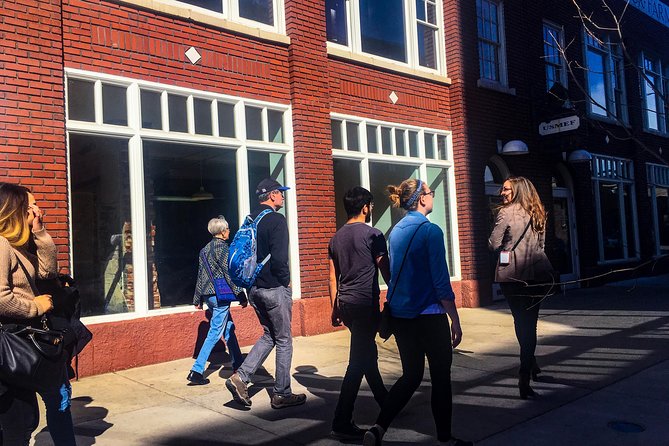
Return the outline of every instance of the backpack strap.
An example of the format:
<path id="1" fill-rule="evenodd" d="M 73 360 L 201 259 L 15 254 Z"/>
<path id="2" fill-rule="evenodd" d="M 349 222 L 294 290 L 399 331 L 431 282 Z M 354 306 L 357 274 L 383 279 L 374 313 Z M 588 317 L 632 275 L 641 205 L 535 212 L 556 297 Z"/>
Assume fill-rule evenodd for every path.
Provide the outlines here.
<path id="1" fill-rule="evenodd" d="M 205 253 L 203 249 L 200 253 L 201 258 L 207 270 L 210 279 L 212 283 L 213 285 L 214 283 L 214 276 L 211 269 Z"/>

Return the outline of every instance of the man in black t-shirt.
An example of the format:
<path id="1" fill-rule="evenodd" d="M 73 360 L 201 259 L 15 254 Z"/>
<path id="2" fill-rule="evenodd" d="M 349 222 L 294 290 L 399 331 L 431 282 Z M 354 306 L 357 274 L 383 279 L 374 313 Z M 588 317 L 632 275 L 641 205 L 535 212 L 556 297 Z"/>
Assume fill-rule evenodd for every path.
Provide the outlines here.
<path id="1" fill-rule="evenodd" d="M 342 384 L 339 398 L 332 424 L 331 436 L 340 440 L 360 440 L 364 435 L 364 430 L 357 427 L 352 419 L 354 405 L 361 382 L 364 375 L 379 406 L 387 396 L 387 390 L 383 383 L 378 367 L 378 353 L 375 339 L 380 316 L 378 274 L 380 270 L 384 279 L 387 283 L 390 277 L 387 247 L 384 235 L 377 229 L 365 224 L 370 222 L 373 205 L 373 195 L 367 190 L 358 186 L 348 190 L 344 197 L 344 204 L 348 217 L 347 223 L 339 229 L 330 241 L 328 250 L 330 269 L 329 287 L 331 300 L 333 301 L 333 324 L 338 325 L 341 321 L 351 332 L 349 363 Z"/>

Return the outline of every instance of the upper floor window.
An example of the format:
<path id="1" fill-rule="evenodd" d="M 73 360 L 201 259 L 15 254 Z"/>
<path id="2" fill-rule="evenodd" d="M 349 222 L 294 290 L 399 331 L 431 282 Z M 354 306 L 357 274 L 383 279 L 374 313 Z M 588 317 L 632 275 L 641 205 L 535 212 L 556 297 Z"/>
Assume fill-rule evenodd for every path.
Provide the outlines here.
<path id="1" fill-rule="evenodd" d="M 480 73 L 480 79 L 489 81 L 503 85 L 507 85 L 505 63 L 503 7 L 502 3 L 494 0 L 476 0 L 477 12 L 478 50 Z"/>
<path id="2" fill-rule="evenodd" d="M 657 58 L 653 58 L 646 54 L 642 54 L 642 70 L 643 74 L 642 85 L 642 99 L 644 126 L 647 130 L 652 130 L 664 133 L 669 133 L 669 102 L 666 98 L 666 95 L 669 91 L 669 65 L 663 65 L 663 61 Z"/>
<path id="3" fill-rule="evenodd" d="M 608 38 L 600 39 L 585 30 L 585 54 L 586 76 L 588 91 L 588 110 L 591 115 L 614 119 L 627 123 L 627 108 L 625 96 L 623 61 L 620 48 Z"/>
<path id="4" fill-rule="evenodd" d="M 563 48 L 564 43 L 563 28 L 546 22 L 543 23 L 543 34 L 544 60 L 546 76 L 546 87 L 548 92 L 552 88 L 554 84 L 558 83 L 565 87 L 567 86 L 567 76 L 564 57 L 562 57 L 561 48 Z"/>
<path id="5" fill-rule="evenodd" d="M 284 0 L 177 0 L 180 2 L 185 3 L 219 13 L 234 21 L 244 22 L 249 21 L 251 25 L 259 25 L 262 27 L 268 27 L 276 31 L 281 31 L 277 25 L 282 21 L 280 14 L 283 8 L 283 4 Z"/>
<path id="6" fill-rule="evenodd" d="M 404 64 L 414 68 L 422 68 L 444 72 L 445 64 L 444 58 L 443 17 L 441 10 L 441 3 L 434 0 L 325 0 L 326 27 L 327 41 L 347 47 L 353 52 L 377 56 Z"/>

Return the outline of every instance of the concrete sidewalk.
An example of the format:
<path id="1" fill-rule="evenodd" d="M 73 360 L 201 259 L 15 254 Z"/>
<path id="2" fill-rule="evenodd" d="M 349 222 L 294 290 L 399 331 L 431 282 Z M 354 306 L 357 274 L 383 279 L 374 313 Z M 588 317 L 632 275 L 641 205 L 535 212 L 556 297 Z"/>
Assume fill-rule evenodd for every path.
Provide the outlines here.
<path id="1" fill-rule="evenodd" d="M 537 402 L 518 399 L 517 380 L 518 351 L 511 316 L 504 302 L 488 308 L 460 310 L 465 339 L 455 353 L 452 374 L 454 397 L 454 436 L 477 441 L 480 446 L 509 445 L 669 445 L 669 275 L 581 290 L 569 290 L 566 294 L 549 298 L 542 306 L 537 356 L 545 378 L 533 386 L 542 396 Z M 79 445 L 338 445 L 327 436 L 348 356 L 348 332 L 339 332 L 294 340 L 294 391 L 309 394 L 305 406 L 273 411 L 269 405 L 274 357 L 270 356 L 250 389 L 254 406 L 246 410 L 235 403 L 223 383 L 230 374 L 229 364 L 212 364 L 205 373 L 212 382 L 205 386 L 187 386 L 186 376 L 194 360 L 186 359 L 82 379 L 74 384 L 73 415 Z M 384 445 L 437 444 L 429 406 L 430 382 L 427 372 L 424 382 L 384 438 Z M 387 385 L 393 384 L 401 372 L 395 344 L 390 341 L 380 344 L 380 367 Z M 356 406 L 355 421 L 362 426 L 372 425 L 379 410 L 364 382 Z M 35 445 L 52 445 L 42 414 L 42 422 L 35 435 Z M 618 431 L 637 426 L 644 430 L 638 433 Z"/>

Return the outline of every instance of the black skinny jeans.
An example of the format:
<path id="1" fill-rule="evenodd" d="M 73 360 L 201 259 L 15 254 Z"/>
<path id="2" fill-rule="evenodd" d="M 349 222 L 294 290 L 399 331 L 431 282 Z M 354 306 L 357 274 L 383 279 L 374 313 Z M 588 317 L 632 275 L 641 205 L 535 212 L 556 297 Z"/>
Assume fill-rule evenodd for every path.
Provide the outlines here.
<path id="1" fill-rule="evenodd" d="M 403 374 L 390 390 L 376 423 L 386 430 L 395 418 L 408 402 L 419 386 L 423 378 L 425 359 L 427 355 L 432 387 L 431 396 L 431 407 L 439 441 L 448 441 L 451 437 L 452 397 L 451 386 L 451 375 L 452 353 L 450 328 L 447 316 L 443 314 L 437 315 L 420 315 L 413 319 L 393 318 L 392 325 L 398 347 L 401 360 Z"/>
<path id="2" fill-rule="evenodd" d="M 349 363 L 343 379 L 339 398 L 332 425 L 333 430 L 343 429 L 351 423 L 356 398 L 361 384 L 362 378 L 364 376 L 378 404 L 382 404 L 388 393 L 378 368 L 378 351 L 375 339 L 379 323 L 380 313 L 377 305 L 357 305 L 339 301 L 341 319 L 351 333 Z"/>
<path id="3" fill-rule="evenodd" d="M 37 400 L 35 392 L 14 387 L 10 387 L 0 398 L 0 425 L 2 428 L 2 446 L 28 446 L 33 431 L 37 428 L 39 421 L 39 412 Z"/>
<path id="4" fill-rule="evenodd" d="M 535 353 L 537 342 L 537 324 L 540 307 L 540 304 L 544 296 L 544 291 L 543 287 L 534 287 L 526 288 L 523 284 L 509 283 L 500 283 L 501 290 L 506 298 L 513 316 L 515 332 L 520 348 L 520 364 L 519 375 L 524 376 L 529 376 L 535 363 Z"/>

